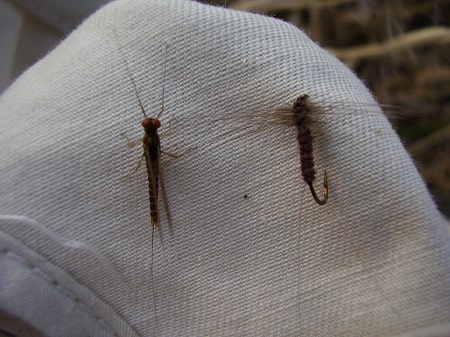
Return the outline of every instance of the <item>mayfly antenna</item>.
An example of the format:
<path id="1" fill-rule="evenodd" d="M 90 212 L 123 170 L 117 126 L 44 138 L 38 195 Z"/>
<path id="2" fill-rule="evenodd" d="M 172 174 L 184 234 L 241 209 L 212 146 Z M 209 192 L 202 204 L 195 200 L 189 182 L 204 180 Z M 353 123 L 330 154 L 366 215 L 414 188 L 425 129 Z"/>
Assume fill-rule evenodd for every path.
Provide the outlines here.
<path id="1" fill-rule="evenodd" d="M 157 118 L 158 120 L 160 116 L 164 110 L 164 103 L 165 87 L 166 75 L 167 57 L 167 50 L 169 45 L 166 43 L 164 59 L 164 63 L 163 78 L 162 98 L 161 110 L 157 116 Z"/>
<path id="2" fill-rule="evenodd" d="M 125 66 L 127 70 L 127 73 L 131 81 L 134 93 L 138 101 L 139 106 L 144 117 L 145 118 L 147 118 L 142 102 L 139 96 L 135 81 L 128 63 L 127 59 L 124 54 L 122 50 L 123 47 L 120 43 L 119 38 L 116 31 L 114 30 L 113 29 L 113 34 L 115 35 L 117 43 L 120 45 L 119 52 L 121 54 L 123 61 L 124 59 Z"/>

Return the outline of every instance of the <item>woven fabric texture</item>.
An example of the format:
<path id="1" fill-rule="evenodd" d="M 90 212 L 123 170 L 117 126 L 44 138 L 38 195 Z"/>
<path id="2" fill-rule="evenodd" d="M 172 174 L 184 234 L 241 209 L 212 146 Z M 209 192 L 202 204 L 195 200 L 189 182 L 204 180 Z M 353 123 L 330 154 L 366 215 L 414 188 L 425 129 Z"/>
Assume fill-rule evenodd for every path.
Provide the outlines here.
<path id="1" fill-rule="evenodd" d="M 0 291 L 0 322 L 14 333 L 25 327 L 48 336 L 347 336 L 437 335 L 450 331 L 450 243 L 448 233 L 412 161 L 369 92 L 350 70 L 293 26 L 272 18 L 184 1 L 116 1 L 96 12 L 49 54 L 20 77 L 0 98 L 0 187 L 0 273 L 5 285 Z M 156 231 L 152 249 L 147 174 L 144 165 L 132 173 L 142 153 L 141 145 L 129 150 L 124 134 L 134 141 L 142 137 L 142 115 L 132 83 L 149 118 L 160 113 L 164 88 L 164 110 L 161 114 L 161 134 L 172 133 L 161 139 L 161 150 L 174 154 L 187 152 L 178 160 L 163 154 L 161 166 L 173 225 L 171 229 L 160 199 L 162 241 Z M 301 176 L 296 130 L 267 112 L 289 105 L 303 92 L 317 108 L 311 118 L 317 178 L 314 185 L 319 193 L 324 170 L 328 174 L 330 194 L 326 206 L 316 204 Z"/>

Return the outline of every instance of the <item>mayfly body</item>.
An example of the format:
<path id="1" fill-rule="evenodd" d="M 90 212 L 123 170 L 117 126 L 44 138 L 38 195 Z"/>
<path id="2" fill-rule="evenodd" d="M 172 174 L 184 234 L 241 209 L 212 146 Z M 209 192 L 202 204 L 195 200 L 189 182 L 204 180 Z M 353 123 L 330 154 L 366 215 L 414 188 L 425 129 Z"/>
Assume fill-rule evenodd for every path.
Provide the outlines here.
<path id="1" fill-rule="evenodd" d="M 162 152 L 173 157 L 179 157 L 176 155 L 161 151 L 160 144 L 160 136 L 158 133 L 161 123 L 159 119 L 164 111 L 164 97 L 165 89 L 166 67 L 166 60 L 164 66 L 161 108 L 157 116 L 153 118 L 147 117 L 146 113 L 134 82 L 127 64 L 127 68 L 141 112 L 144 118 L 141 123 L 144 130 L 144 135 L 142 139 L 136 142 L 128 142 L 128 146 L 132 147 L 142 142 L 143 152 L 135 171 L 139 168 L 143 160 L 145 160 L 147 171 L 149 198 L 150 216 L 152 228 L 152 242 L 153 244 L 154 229 L 158 228 L 161 237 L 160 216 L 158 205 L 159 193 L 161 191 L 169 225 L 171 228 L 171 218 L 163 183 L 160 158 Z M 170 131 L 163 136 L 169 135 Z M 170 130 L 171 125 L 168 126 Z M 167 45 L 166 52 L 167 54 Z"/>
<path id="2" fill-rule="evenodd" d="M 144 118 L 141 123 L 144 130 L 144 135 L 142 139 L 136 142 L 130 142 L 127 137 L 129 148 L 142 143 L 143 149 L 142 155 L 134 171 L 136 172 L 144 159 L 146 164 L 148 181 L 150 216 L 152 229 L 151 240 L 151 250 L 152 258 L 150 270 L 152 281 L 152 293 L 155 300 L 154 307 L 154 311 L 156 328 L 159 335 L 159 327 L 156 304 L 156 298 L 155 283 L 153 279 L 154 237 L 155 228 L 158 229 L 161 242 L 163 245 L 162 232 L 160 224 L 160 215 L 158 205 L 159 192 L 161 191 L 166 213 L 168 223 L 170 230 L 172 227 L 170 213 L 164 187 L 163 179 L 162 175 L 160 158 L 162 153 L 178 158 L 180 156 L 161 151 L 160 145 L 160 136 L 158 133 L 161 123 L 159 119 L 164 111 L 164 98 L 165 88 L 167 52 L 168 45 L 166 45 L 164 61 L 162 96 L 161 108 L 157 116 L 153 118 L 147 117 L 144 107 L 138 93 L 138 91 L 125 57 L 125 63 L 139 107 Z M 169 123 L 169 130 L 166 135 L 161 135 L 161 137 L 168 136 L 171 132 L 171 120 Z"/>

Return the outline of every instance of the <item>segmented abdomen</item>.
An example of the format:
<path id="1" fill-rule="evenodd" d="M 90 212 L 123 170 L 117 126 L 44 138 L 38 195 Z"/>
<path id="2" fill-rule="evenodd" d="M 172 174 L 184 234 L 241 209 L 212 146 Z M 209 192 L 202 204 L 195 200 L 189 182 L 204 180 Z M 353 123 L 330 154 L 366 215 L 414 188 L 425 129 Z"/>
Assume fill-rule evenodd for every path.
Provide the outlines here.
<path id="1" fill-rule="evenodd" d="M 313 152 L 313 141 L 310 129 L 308 125 L 309 120 L 308 119 L 309 108 L 307 106 L 306 101 L 308 97 L 307 95 L 302 95 L 298 97 L 293 106 L 294 118 L 297 129 L 297 139 L 299 144 L 300 152 L 301 170 L 303 178 L 306 183 L 311 184 L 315 178 L 315 174 Z"/>
<path id="2" fill-rule="evenodd" d="M 159 177 L 160 153 L 160 142 L 159 137 L 156 132 L 150 132 L 146 130 L 143 141 L 144 155 L 146 162 L 148 177 L 149 199 L 150 207 L 150 211 L 152 226 L 159 226 L 158 198 Z"/>

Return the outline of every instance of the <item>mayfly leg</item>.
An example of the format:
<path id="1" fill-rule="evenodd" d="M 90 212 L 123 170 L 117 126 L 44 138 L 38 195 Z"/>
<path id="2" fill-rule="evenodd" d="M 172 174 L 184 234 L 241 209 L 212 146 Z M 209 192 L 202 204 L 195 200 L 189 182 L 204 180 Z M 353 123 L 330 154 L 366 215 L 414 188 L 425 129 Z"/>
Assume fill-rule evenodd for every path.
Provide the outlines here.
<path id="1" fill-rule="evenodd" d="M 304 180 L 308 185 L 312 195 L 317 204 L 321 205 L 325 205 L 328 199 L 328 181 L 326 171 L 324 172 L 323 185 L 323 196 L 321 200 L 318 196 L 313 185 L 315 174 L 313 154 L 313 141 L 310 126 L 310 120 L 311 110 L 308 104 L 308 95 L 301 95 L 295 100 L 293 107 L 294 121 L 297 128 L 297 138 L 299 145 L 302 176 Z"/>

